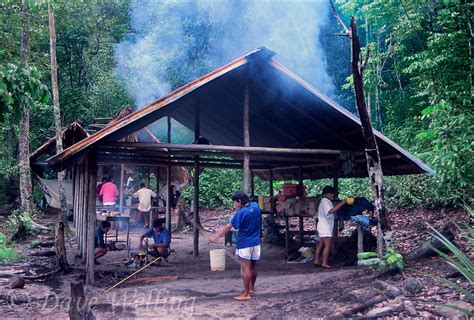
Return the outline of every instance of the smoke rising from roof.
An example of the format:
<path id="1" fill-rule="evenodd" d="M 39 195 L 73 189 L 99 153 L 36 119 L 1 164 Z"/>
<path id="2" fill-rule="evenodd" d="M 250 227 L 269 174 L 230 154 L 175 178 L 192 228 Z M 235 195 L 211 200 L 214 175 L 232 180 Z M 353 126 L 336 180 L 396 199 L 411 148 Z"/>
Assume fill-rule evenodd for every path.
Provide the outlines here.
<path id="1" fill-rule="evenodd" d="M 334 90 L 333 82 L 326 71 L 325 56 L 319 41 L 320 29 L 329 20 L 329 3 L 324 0 L 302 1 L 238 1 L 232 0 L 183 2 L 178 0 L 132 0 L 131 16 L 133 33 L 123 42 L 116 46 L 115 53 L 118 74 L 125 82 L 130 93 L 134 98 L 137 107 L 141 107 L 174 89 L 214 69 L 259 47 L 264 46 L 276 52 L 275 59 L 280 62 L 327 95 L 331 96 Z"/>

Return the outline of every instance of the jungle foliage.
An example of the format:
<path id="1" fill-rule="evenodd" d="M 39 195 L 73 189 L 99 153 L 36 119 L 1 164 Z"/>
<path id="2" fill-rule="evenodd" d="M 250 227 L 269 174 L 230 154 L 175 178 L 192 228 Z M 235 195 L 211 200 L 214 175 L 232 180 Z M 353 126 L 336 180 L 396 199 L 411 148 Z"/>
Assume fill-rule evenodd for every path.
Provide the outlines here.
<path id="1" fill-rule="evenodd" d="M 472 202 L 474 173 L 474 115 L 472 104 L 474 76 L 471 63 L 473 46 L 472 14 L 474 3 L 464 0 L 406 1 L 358 0 L 337 0 L 336 4 L 346 22 L 351 15 L 356 16 L 362 38 L 362 45 L 370 51 L 369 65 L 364 75 L 367 100 L 374 127 L 431 166 L 437 173 L 434 177 L 420 176 L 386 177 L 387 203 L 409 206 L 422 205 L 455 205 L 461 200 Z M 63 126 L 76 120 L 87 126 L 94 117 L 112 116 L 124 105 L 133 103 L 122 81 L 115 73 L 114 46 L 132 33 L 129 1 L 61 1 L 55 1 L 60 100 Z M 0 40 L 2 47 L 0 54 L 0 177 L 0 190 L 12 189 L 4 184 L 15 182 L 6 178 L 17 175 L 18 109 L 13 106 L 22 99 L 27 99 L 32 111 L 31 142 L 32 151 L 53 135 L 53 110 L 45 93 L 45 85 L 49 87 L 49 34 L 46 8 L 40 6 L 31 12 L 31 57 L 28 65 L 20 65 L 20 46 L 23 18 L 21 11 L 23 2 L 19 0 L 0 1 Z M 225 26 L 214 25 L 212 19 L 187 18 L 183 27 L 192 46 L 184 64 L 174 64 L 171 60 L 167 69 L 170 85 L 173 89 L 191 80 L 196 74 L 202 74 L 216 67 L 208 53 L 216 32 L 225 32 Z M 321 32 L 321 42 L 326 52 L 328 69 L 337 89 L 334 98 L 351 111 L 355 112 L 351 83 L 350 50 L 347 39 L 333 35 L 341 31 L 334 18 Z M 228 204 L 228 195 L 241 187 L 241 172 L 229 170 L 206 170 L 201 175 L 201 198 L 204 205 L 212 207 Z M 367 179 L 342 179 L 340 183 L 341 195 L 370 196 Z M 332 181 L 304 181 L 310 194 L 318 194 L 323 185 Z M 256 194 L 268 194 L 268 182 L 256 181 Z M 23 98 L 11 99 L 10 93 L 25 92 Z M 8 197 L 0 196 L 0 201 L 9 201 Z"/>

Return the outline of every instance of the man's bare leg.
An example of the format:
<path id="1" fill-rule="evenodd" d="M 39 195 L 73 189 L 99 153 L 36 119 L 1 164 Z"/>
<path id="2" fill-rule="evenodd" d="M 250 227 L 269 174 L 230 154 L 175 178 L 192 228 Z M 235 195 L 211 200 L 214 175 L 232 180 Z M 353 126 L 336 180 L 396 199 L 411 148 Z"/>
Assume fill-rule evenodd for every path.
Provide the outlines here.
<path id="1" fill-rule="evenodd" d="M 251 299 L 250 292 L 250 287 L 252 279 L 252 275 L 251 262 L 253 261 L 240 258 L 243 274 L 242 276 L 243 280 L 244 291 L 239 295 L 233 298 L 236 300 L 249 300 Z"/>
<path id="2" fill-rule="evenodd" d="M 94 260 L 95 264 L 101 264 L 96 260 L 99 258 L 105 255 L 108 251 L 108 249 L 107 248 L 103 248 L 98 247 L 95 251 L 95 255 Z"/>
<path id="3" fill-rule="evenodd" d="M 257 277 L 257 266 L 256 268 L 257 261 L 255 260 L 251 260 L 251 266 L 252 276 L 250 286 L 250 293 L 254 293 L 255 291 L 255 285 Z"/>

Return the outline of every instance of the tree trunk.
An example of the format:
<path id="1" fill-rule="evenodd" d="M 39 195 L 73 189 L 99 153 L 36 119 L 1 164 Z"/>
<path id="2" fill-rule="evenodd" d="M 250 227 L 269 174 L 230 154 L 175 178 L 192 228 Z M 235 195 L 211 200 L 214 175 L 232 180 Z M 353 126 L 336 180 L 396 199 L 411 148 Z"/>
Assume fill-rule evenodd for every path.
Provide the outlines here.
<path id="1" fill-rule="evenodd" d="M 59 102 L 58 77 L 57 74 L 56 45 L 56 37 L 55 26 L 54 11 L 51 7 L 49 0 L 48 2 L 48 15 L 49 21 L 50 43 L 51 76 L 54 113 L 54 117 L 56 136 L 56 150 L 58 154 L 63 150 L 61 120 L 61 116 Z M 64 186 L 65 171 L 58 172 L 58 182 L 60 205 L 60 218 L 66 227 L 67 225 L 67 205 Z"/>
<path id="2" fill-rule="evenodd" d="M 56 39 L 54 15 L 54 11 L 51 7 L 50 1 L 48 1 L 48 15 L 49 21 L 50 43 L 51 76 L 53 101 L 56 136 L 56 150 L 58 154 L 63 150 L 62 139 L 61 119 L 59 103 L 59 96 L 57 70 L 56 51 Z M 67 259 L 64 237 L 64 229 L 68 226 L 67 217 L 67 205 L 64 186 L 65 171 L 60 171 L 58 174 L 58 190 L 60 202 L 60 214 L 56 232 L 56 246 L 57 258 L 59 266 L 65 273 L 69 273 L 70 269 Z"/>
<path id="3" fill-rule="evenodd" d="M 365 102 L 365 96 L 362 72 L 364 67 L 362 61 L 360 43 L 357 33 L 356 19 L 352 16 L 350 26 L 350 34 L 352 54 L 352 68 L 355 93 L 358 111 L 362 127 L 362 131 L 365 142 L 365 150 L 367 162 L 368 173 L 371 185 L 371 189 L 374 201 L 376 215 L 379 219 L 378 227 L 377 246 L 379 255 L 383 254 L 383 231 L 389 229 L 384 197 L 384 192 L 383 175 L 379 151 L 373 131 L 370 119 Z"/>
<path id="4" fill-rule="evenodd" d="M 64 230 L 64 223 L 60 220 L 59 220 L 56 226 L 55 243 L 56 250 L 56 254 L 58 265 L 63 272 L 65 273 L 69 273 L 70 271 L 70 267 L 67 260 L 67 257 L 65 245 Z"/>
<path id="5" fill-rule="evenodd" d="M 26 212 L 32 212 L 34 208 L 32 193 L 32 185 L 31 172 L 29 160 L 30 152 L 29 148 L 30 120 L 30 107 L 23 104 L 21 105 L 22 113 L 22 118 L 20 123 L 19 154 L 20 180 L 20 193 L 21 211 Z M 25 2 L 24 0 L 22 12 L 24 19 L 21 44 L 21 60 L 24 64 L 28 63 L 30 47 L 29 40 L 30 42 L 30 9 L 26 0 Z"/>

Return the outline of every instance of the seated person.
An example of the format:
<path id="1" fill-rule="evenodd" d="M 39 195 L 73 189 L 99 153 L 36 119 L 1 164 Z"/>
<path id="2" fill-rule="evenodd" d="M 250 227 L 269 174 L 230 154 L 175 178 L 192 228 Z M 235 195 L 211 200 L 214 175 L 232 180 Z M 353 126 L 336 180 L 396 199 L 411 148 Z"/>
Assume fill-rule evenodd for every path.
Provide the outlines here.
<path id="1" fill-rule="evenodd" d="M 147 231 L 140 237 L 138 250 L 142 250 L 142 243 L 144 238 L 153 237 L 154 241 L 154 245 L 149 245 L 149 250 L 147 253 L 155 257 L 160 257 L 167 258 L 169 255 L 169 246 L 171 241 L 171 237 L 169 232 L 164 226 L 163 228 L 164 219 L 155 219 L 152 228 Z"/>
<path id="2" fill-rule="evenodd" d="M 104 235 L 110 230 L 111 224 L 107 221 L 101 221 L 95 232 L 95 256 L 94 260 L 95 264 L 99 265 L 100 263 L 97 262 L 97 259 L 103 256 L 108 252 L 110 245 L 106 244 L 105 242 Z"/>

